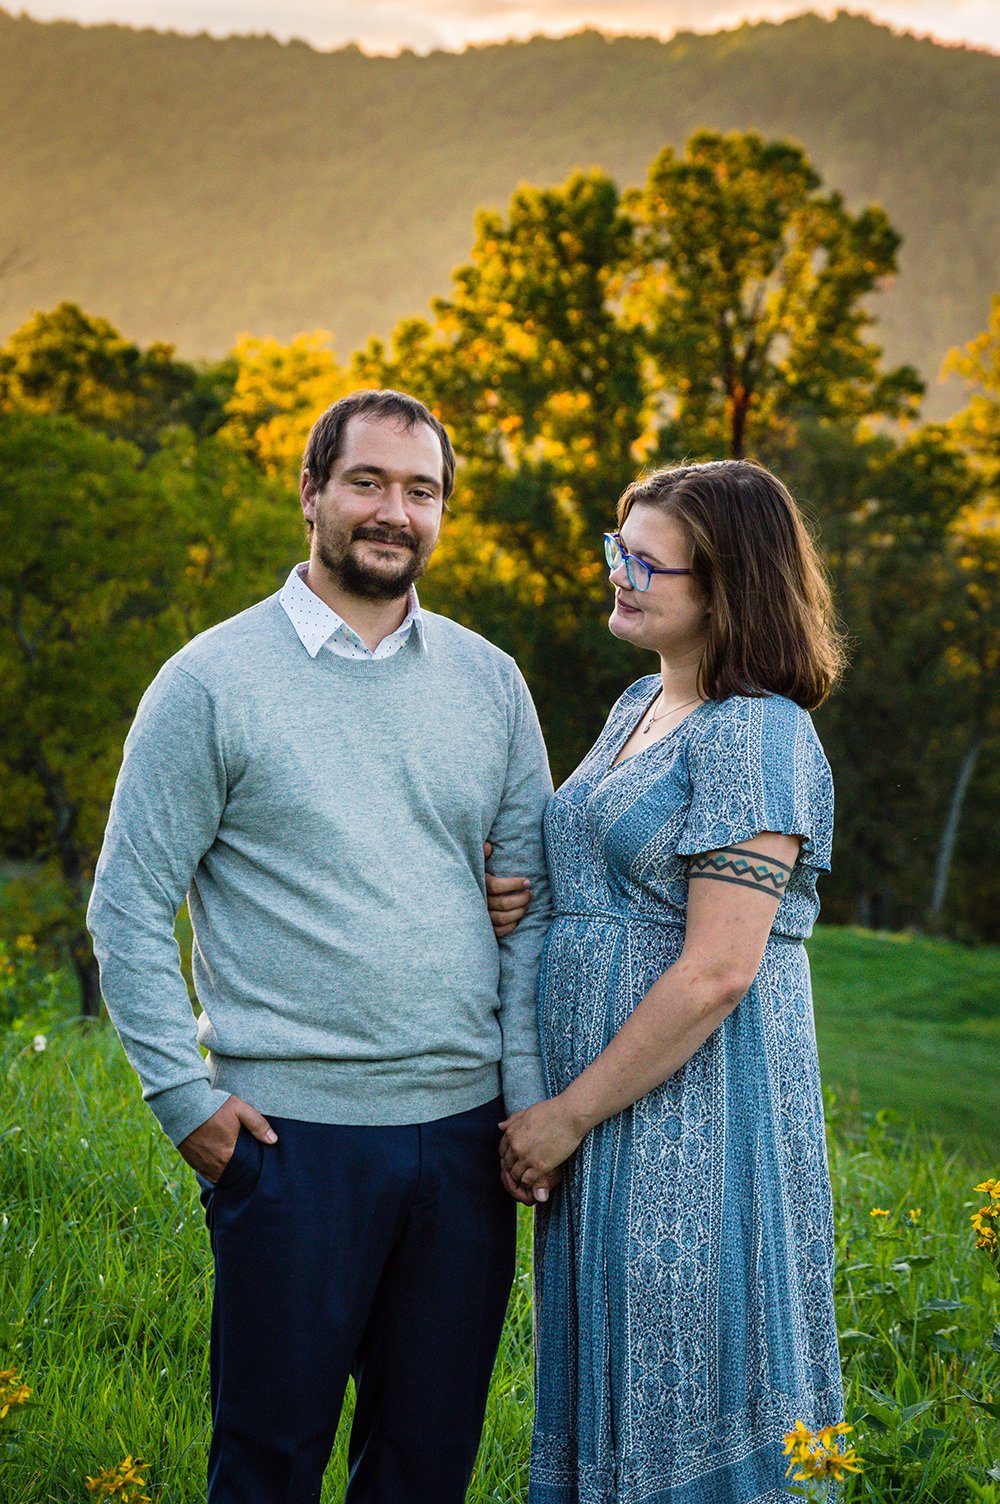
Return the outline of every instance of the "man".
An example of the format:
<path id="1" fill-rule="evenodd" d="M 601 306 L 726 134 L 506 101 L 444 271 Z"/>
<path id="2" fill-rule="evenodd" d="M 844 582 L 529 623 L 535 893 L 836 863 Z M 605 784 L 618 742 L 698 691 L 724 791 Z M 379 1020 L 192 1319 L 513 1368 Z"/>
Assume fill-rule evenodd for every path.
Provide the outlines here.
<path id="1" fill-rule="evenodd" d="M 529 1196 L 498 1176 L 499 1120 L 543 1096 L 534 1013 L 534 981 L 547 906 L 540 824 L 551 781 L 530 695 L 512 660 L 472 632 L 419 606 L 414 587 L 434 548 L 455 468 L 447 432 L 421 403 L 399 393 L 364 391 L 339 401 L 314 424 L 304 458 L 300 492 L 311 552 L 279 593 L 196 638 L 164 666 L 145 695 L 128 738 L 88 915 L 108 1006 L 153 1111 L 202 1183 L 217 1273 L 211 1337 L 213 1434 L 209 1460 L 209 1504 L 303 1504 L 318 1500 L 349 1373 L 358 1393 L 350 1446 L 349 1504 L 459 1504 L 473 1467 L 513 1266 L 515 1201 Z M 497 947 L 484 904 L 483 842 L 489 839 L 538 894 L 529 919 Z M 173 941 L 174 916 L 187 893 L 194 932 L 193 973 L 203 1012 L 195 1028 Z"/>

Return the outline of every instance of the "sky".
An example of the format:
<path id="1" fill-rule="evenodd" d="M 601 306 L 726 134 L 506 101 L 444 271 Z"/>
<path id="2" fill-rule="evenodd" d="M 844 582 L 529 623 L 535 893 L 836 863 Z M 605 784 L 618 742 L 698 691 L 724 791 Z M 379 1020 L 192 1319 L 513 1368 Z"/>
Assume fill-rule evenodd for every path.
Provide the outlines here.
<path id="1" fill-rule="evenodd" d="M 436 49 L 460 50 L 467 45 L 543 34 L 560 35 L 589 26 L 610 33 L 669 36 L 682 29 L 707 32 L 733 27 L 747 20 L 780 20 L 808 9 L 830 15 L 836 6 L 799 0 L 533 0 L 327 0 L 30 0 L 20 11 L 39 20 L 66 19 L 87 23 L 108 22 L 219 36 L 247 33 L 268 33 L 283 41 L 296 37 L 324 50 L 355 42 L 367 51 L 394 54 L 407 47 L 421 53 Z M 904 31 L 1000 51 L 1000 0 L 874 0 L 869 4 L 843 5 Z M 18 0 L 0 0 L 5 9 L 14 10 Z"/>

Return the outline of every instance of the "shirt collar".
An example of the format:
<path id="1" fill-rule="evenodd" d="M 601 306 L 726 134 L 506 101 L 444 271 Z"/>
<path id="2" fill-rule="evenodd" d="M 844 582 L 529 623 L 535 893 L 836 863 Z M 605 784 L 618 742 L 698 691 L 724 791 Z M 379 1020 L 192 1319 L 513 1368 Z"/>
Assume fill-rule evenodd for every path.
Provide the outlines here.
<path id="1" fill-rule="evenodd" d="M 349 624 L 307 585 L 304 577 L 309 565 L 307 561 L 294 566 L 279 594 L 279 600 L 310 657 L 315 658 L 332 635 L 342 628 L 353 631 Z M 426 652 L 425 622 L 415 588 L 411 585 L 407 598 L 407 613 L 401 626 L 388 636 L 403 638 L 414 628 L 419 647 Z"/>

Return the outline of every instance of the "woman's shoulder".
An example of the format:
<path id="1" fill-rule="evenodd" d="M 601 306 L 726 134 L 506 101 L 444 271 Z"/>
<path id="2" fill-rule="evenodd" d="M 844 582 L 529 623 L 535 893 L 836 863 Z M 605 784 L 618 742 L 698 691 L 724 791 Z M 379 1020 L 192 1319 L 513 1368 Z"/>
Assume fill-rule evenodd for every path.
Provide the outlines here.
<path id="1" fill-rule="evenodd" d="M 650 699 L 660 688 L 661 682 L 659 674 L 651 674 L 642 677 L 628 686 L 613 704 L 609 713 L 609 722 L 613 720 L 621 713 L 630 711 L 640 704 Z"/>
<path id="2" fill-rule="evenodd" d="M 794 701 L 780 694 L 765 693 L 760 695 L 734 694 L 723 699 L 706 702 L 706 719 L 716 726 L 736 729 L 758 726 L 767 734 L 774 736 L 783 733 L 815 735 L 812 720 L 808 711 Z"/>
<path id="3" fill-rule="evenodd" d="M 793 760 L 800 763 L 825 763 L 825 756 L 808 710 L 781 694 L 744 695 L 734 694 L 721 700 L 705 702 L 699 717 L 700 724 L 692 746 L 693 754 L 726 748 L 735 756 L 751 755 L 751 762 L 759 758 L 766 763 Z"/>

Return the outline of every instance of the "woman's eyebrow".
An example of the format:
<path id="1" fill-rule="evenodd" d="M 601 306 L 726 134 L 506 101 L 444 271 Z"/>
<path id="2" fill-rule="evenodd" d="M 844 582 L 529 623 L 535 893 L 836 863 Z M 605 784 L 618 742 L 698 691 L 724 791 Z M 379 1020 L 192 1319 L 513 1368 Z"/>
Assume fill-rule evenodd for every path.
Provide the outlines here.
<path id="1" fill-rule="evenodd" d="M 655 567 L 663 567 L 662 560 L 648 550 L 640 548 L 638 549 L 628 548 L 629 552 L 649 563 Z"/>

